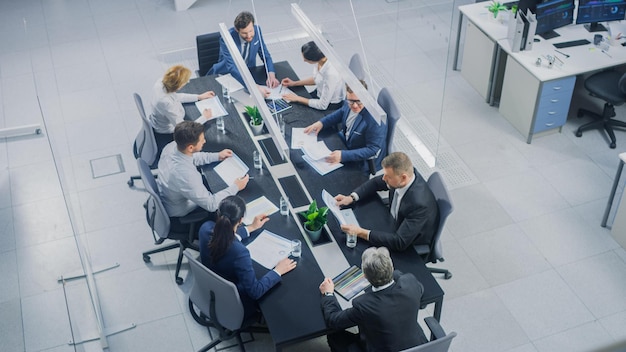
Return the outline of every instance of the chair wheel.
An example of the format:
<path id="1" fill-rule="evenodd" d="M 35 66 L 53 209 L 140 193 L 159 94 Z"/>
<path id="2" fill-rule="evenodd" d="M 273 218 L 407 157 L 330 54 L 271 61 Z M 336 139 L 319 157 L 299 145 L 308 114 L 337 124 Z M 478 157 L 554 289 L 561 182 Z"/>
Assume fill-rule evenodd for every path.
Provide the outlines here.
<path id="1" fill-rule="evenodd" d="M 146 255 L 143 256 L 143 260 L 145 263 L 149 263 L 151 260 L 150 256 Z"/>
<path id="2" fill-rule="evenodd" d="M 183 279 L 180 277 L 176 277 L 176 279 L 175 280 L 178 285 L 182 285 L 183 283 Z"/>
<path id="3" fill-rule="evenodd" d="M 610 146 L 611 149 L 615 149 L 616 147 L 616 143 L 611 143 Z"/>
<path id="4" fill-rule="evenodd" d="M 582 132 L 580 131 L 576 131 L 575 133 L 576 137 L 582 137 Z"/>
<path id="5" fill-rule="evenodd" d="M 129 187 L 133 187 L 134 186 L 134 182 L 131 178 L 127 183 Z"/>
<path id="6" fill-rule="evenodd" d="M 449 279 L 452 277 L 452 273 L 448 272 L 444 274 L 444 279 L 448 280 Z"/>

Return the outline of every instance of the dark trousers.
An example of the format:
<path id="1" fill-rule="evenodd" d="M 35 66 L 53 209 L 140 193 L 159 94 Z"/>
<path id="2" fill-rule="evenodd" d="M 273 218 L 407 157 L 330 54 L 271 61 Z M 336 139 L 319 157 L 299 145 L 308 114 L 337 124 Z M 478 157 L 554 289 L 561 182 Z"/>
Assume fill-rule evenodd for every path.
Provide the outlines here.
<path id="1" fill-rule="evenodd" d="M 360 342 L 360 338 L 358 334 L 355 334 L 348 331 L 343 330 L 341 331 L 335 332 L 327 335 L 327 340 L 332 352 L 362 352 L 366 350 L 361 346 Z"/>

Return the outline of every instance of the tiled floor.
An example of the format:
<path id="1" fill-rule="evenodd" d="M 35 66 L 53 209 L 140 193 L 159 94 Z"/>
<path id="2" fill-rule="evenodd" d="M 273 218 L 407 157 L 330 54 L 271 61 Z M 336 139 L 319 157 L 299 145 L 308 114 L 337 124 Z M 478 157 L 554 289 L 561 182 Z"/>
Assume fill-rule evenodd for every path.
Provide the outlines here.
<path id="1" fill-rule="evenodd" d="M 129 190 L 125 181 L 136 172 L 130 147 L 140 124 L 131 94 L 138 91 L 147 100 L 153 83 L 173 63 L 182 62 L 193 68 L 195 62 L 194 35 L 216 30 L 220 21 L 229 25 L 237 12 L 254 7 L 276 60 L 289 60 L 300 75 L 308 75 L 312 67 L 300 61 L 299 42 L 288 39 L 299 28 L 289 9 L 290 0 L 234 1 L 199 0 L 189 11 L 175 13 L 172 0 L 1 0 L 0 11 L 0 128 L 33 123 L 45 124 L 43 136 L 0 139 L 0 351 L 100 351 L 97 340 L 74 348 L 66 342 L 94 336 L 96 322 L 85 281 L 56 282 L 59 276 L 80 271 L 87 258 L 95 269 L 118 263 L 118 267 L 95 276 L 103 319 L 107 328 L 136 324 L 136 328 L 108 337 L 110 351 L 194 351 L 210 341 L 208 334 L 190 318 L 185 301 L 190 282 L 178 287 L 173 280 L 174 253 L 153 255 L 151 264 L 144 264 L 139 253 L 153 246 L 141 206 L 146 197 L 140 188 Z M 439 282 L 446 292 L 442 320 L 444 328 L 458 332 L 453 351 L 589 351 L 626 339 L 626 253 L 612 238 L 609 230 L 599 226 L 618 160 L 617 155 L 626 146 L 626 135 L 618 131 L 618 149 L 612 151 L 599 131 L 586 132 L 582 139 L 574 137 L 573 130 L 584 121 L 571 117 L 561 133 L 536 138 L 531 145 L 466 83 L 459 73 L 452 70 L 449 49 L 456 32 L 456 7 L 467 1 L 397 0 L 306 0 L 298 3 L 321 29 L 345 62 L 362 46 L 371 69 L 374 90 L 389 85 L 398 97 L 406 122 L 438 158 L 437 168 L 447 178 L 456 207 L 444 234 L 445 262 L 440 265 L 453 271 L 453 279 Z M 90 160 L 121 153 L 126 173 L 92 179 Z M 294 351 L 327 349 L 322 337 L 288 349 Z M 257 342 L 246 347 L 253 352 L 272 349 L 269 336 L 257 336 Z M 583 89 L 575 100 L 579 104 L 590 101 Z M 423 173 L 431 173 L 424 163 L 416 162 Z"/>

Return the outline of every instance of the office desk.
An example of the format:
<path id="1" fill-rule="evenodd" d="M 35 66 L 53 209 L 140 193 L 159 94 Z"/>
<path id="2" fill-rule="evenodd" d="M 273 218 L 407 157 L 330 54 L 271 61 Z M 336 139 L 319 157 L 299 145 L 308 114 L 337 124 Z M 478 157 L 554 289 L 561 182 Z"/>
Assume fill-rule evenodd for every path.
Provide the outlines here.
<path id="1" fill-rule="evenodd" d="M 313 247 L 303 244 L 308 243 L 300 231 L 292 212 L 291 216 L 282 216 L 278 213 L 273 214 L 265 228 L 289 239 L 300 239 L 303 243 L 302 255 L 295 270 L 285 275 L 280 283 L 258 301 L 277 349 L 287 345 L 324 335 L 328 333 L 320 307 L 319 285 L 325 276 L 333 277 L 352 264 L 360 265 L 361 254 L 369 245 L 361 240 L 355 249 L 346 249 L 345 237 L 331 214 L 328 225 L 331 233 L 331 242 Z M 322 177 L 303 161 L 299 150 L 291 150 L 290 155 L 292 164 L 312 198 L 321 201 L 321 189 L 325 187 L 331 194 L 348 193 L 368 177 L 359 163 L 349 164 Z M 230 116 L 225 118 L 226 134 L 219 133 L 213 121 L 206 122 L 206 139 L 205 150 L 218 151 L 224 148 L 230 148 L 248 165 L 252 165 L 252 150 L 256 148 L 254 141 L 263 137 L 251 137 L 233 104 L 225 104 Z M 411 272 L 423 283 L 425 290 L 421 304 L 435 303 L 435 318 L 440 318 L 444 292 L 425 266 L 421 258 L 412 249 L 403 253 L 391 253 L 396 268 L 404 272 Z M 271 167 L 265 165 L 261 172 L 251 168 L 250 174 L 253 178 L 239 194 L 248 202 L 263 195 L 276 204 L 283 190 L 270 171 Z M 381 202 L 361 202 L 355 210 L 357 217 L 363 226 L 392 226 L 388 210 Z M 292 127 L 304 127 L 326 114 L 294 103 L 292 108 L 284 114 L 287 139 L 289 144 Z M 201 92 L 211 89 L 220 95 L 221 90 L 213 77 L 202 77 L 191 81 L 182 91 L 187 92 Z M 209 185 L 215 192 L 227 186 L 222 180 L 212 174 L 209 166 L 206 170 Z M 275 63 L 278 78 L 297 77 L 286 62 Z M 340 139 L 333 131 L 325 131 L 319 136 L 324 138 L 330 148 L 339 147 Z M 187 104 L 186 109 L 189 119 L 196 118 L 200 114 L 193 104 Z M 268 270 L 254 263 L 257 275 L 262 275 Z M 264 82 L 261 76 L 257 81 Z"/>

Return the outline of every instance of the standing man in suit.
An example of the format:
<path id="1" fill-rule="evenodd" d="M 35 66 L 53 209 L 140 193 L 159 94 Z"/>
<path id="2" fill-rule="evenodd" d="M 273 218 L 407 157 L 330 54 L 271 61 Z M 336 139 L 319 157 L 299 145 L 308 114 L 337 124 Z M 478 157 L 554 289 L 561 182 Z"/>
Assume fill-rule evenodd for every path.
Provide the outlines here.
<path id="1" fill-rule="evenodd" d="M 229 30 L 234 42 L 240 50 L 242 57 L 248 68 L 256 67 L 256 57 L 258 55 L 267 67 L 268 75 L 266 83 L 268 87 L 273 88 L 278 86 L 279 82 L 276 78 L 272 59 L 263 39 L 260 27 L 254 24 L 254 17 L 251 12 L 243 11 L 237 15 L 234 21 L 234 27 Z M 220 52 L 218 62 L 209 70 L 208 74 L 225 74 L 229 73 L 236 79 L 243 84 L 243 80 L 239 71 L 235 64 L 223 38 L 220 38 Z"/>
<path id="2" fill-rule="evenodd" d="M 413 166 L 408 156 L 401 152 L 393 152 L 383 159 L 382 164 L 384 173 L 367 181 L 356 189 L 348 196 L 340 194 L 335 197 L 338 205 L 346 206 L 375 194 L 379 190 L 389 190 L 390 211 L 395 220 L 395 232 L 388 232 L 372 229 L 365 229 L 355 225 L 341 225 L 342 230 L 347 233 L 354 233 L 359 237 L 368 241 L 373 245 L 384 246 L 397 251 L 403 251 L 413 245 L 430 243 L 437 229 L 439 221 L 439 210 L 435 197 L 425 181 Z"/>
<path id="3" fill-rule="evenodd" d="M 349 86 L 346 85 L 347 98 L 345 104 L 339 109 L 322 118 L 321 120 L 310 125 L 304 129 L 304 133 L 313 133 L 316 135 L 323 129 L 341 123 L 342 127 L 339 133 L 340 138 L 343 140 L 348 149 L 346 150 L 335 150 L 326 158 L 326 162 L 333 163 L 359 161 L 365 161 L 372 157 L 376 156 L 376 169 L 380 171 L 382 158 L 386 153 L 386 145 L 387 125 L 383 123 L 378 123 L 364 107 L 363 104 Z M 366 83 L 361 79 L 363 86 L 367 89 Z M 365 162 L 364 168 L 368 167 Z"/>
<path id="4" fill-rule="evenodd" d="M 319 286 L 322 297 L 321 303 L 323 313 L 327 326 L 340 331 L 328 335 L 328 342 L 332 352 L 343 351 L 399 351 L 422 344 L 428 341 L 417 321 L 421 298 L 424 290 L 423 285 L 417 280 L 413 274 L 403 274 L 393 269 L 393 264 L 388 251 L 385 247 L 376 248 L 371 246 L 362 253 L 362 268 L 364 276 L 372 286 L 372 291 L 358 296 L 352 300 L 352 308 L 342 310 L 334 294 L 334 284 L 330 278 L 326 278 Z M 358 325 L 359 331 L 357 335 L 342 329 Z"/>

